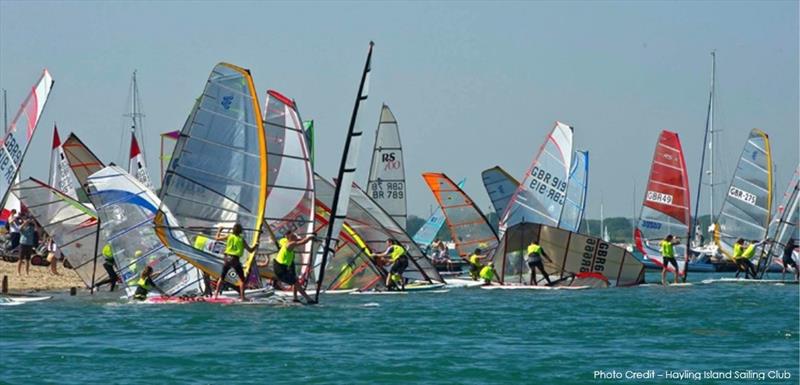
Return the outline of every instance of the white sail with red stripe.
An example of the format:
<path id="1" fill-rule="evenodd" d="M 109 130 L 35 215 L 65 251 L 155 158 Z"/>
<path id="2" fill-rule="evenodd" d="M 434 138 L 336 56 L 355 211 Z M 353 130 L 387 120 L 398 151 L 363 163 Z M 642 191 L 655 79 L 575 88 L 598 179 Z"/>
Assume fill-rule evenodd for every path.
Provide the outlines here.
<path id="1" fill-rule="evenodd" d="M 129 161 L 129 167 L 128 172 L 149 189 L 152 190 L 153 186 L 146 167 L 144 156 L 139 147 L 138 142 L 133 132 L 131 135 L 131 143 Z"/>
<path id="2" fill-rule="evenodd" d="M 73 199 L 77 199 L 77 195 L 76 191 L 77 181 L 70 168 L 63 150 L 62 144 L 58 133 L 57 126 L 54 125 L 51 152 L 50 168 L 49 175 L 48 184 Z"/>
<path id="3" fill-rule="evenodd" d="M 676 257 L 686 257 L 685 241 L 688 237 L 691 224 L 690 195 L 686 165 L 678 133 L 664 130 L 660 135 L 655 150 L 646 191 L 634 236 L 636 247 L 646 258 L 662 267 L 663 263 L 660 247 L 660 243 L 668 234 L 681 240 L 681 244 L 674 247 Z M 668 266 L 669 271 L 674 271 L 674 267 Z M 685 268 L 681 262 L 680 269 Z"/>

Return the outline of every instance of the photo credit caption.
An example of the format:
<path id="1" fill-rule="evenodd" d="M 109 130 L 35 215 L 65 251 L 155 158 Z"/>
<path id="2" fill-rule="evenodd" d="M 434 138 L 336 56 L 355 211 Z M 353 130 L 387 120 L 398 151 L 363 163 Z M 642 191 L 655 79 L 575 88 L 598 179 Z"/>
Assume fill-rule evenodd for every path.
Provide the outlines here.
<path id="1" fill-rule="evenodd" d="M 792 372 L 788 370 L 777 369 L 755 370 L 657 370 L 650 369 L 646 370 L 593 370 L 592 375 L 594 380 L 623 380 L 627 381 L 634 380 L 644 381 L 651 380 L 661 382 L 665 380 L 680 382 L 712 380 L 725 380 L 758 381 L 789 380 L 793 378 Z"/>

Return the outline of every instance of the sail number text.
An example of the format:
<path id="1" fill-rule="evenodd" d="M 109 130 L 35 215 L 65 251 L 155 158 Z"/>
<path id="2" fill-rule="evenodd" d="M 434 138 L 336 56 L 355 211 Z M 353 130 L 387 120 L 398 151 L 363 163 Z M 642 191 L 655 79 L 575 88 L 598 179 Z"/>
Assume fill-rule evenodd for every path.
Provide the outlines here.
<path id="1" fill-rule="evenodd" d="M 397 182 L 372 182 L 372 186 L 371 199 L 404 199 L 404 182 Z"/>
<path id="2" fill-rule="evenodd" d="M 3 177 L 9 185 L 13 183 L 14 176 L 17 170 L 17 166 L 22 158 L 22 152 L 12 133 L 6 136 L 2 150 L 0 150 L 0 173 L 2 173 Z"/>
<path id="3" fill-rule="evenodd" d="M 729 196 L 754 206 L 756 205 L 757 197 L 753 194 L 740 189 L 733 186 L 731 186 L 728 193 Z"/>
<path id="4" fill-rule="evenodd" d="M 587 238 L 584 247 L 584 251 L 582 255 L 580 272 L 604 272 L 604 267 L 608 253 L 608 243 L 600 241 L 594 238 Z M 594 256 L 596 250 L 596 259 Z"/>
<path id="5" fill-rule="evenodd" d="M 673 197 L 672 195 L 654 191 L 647 191 L 646 198 L 647 201 L 664 204 L 673 204 Z"/>
<path id="6" fill-rule="evenodd" d="M 545 199 L 549 199 L 559 204 L 563 205 L 566 197 L 567 182 L 536 166 L 535 165 L 530 174 L 532 178 L 529 186 L 530 190 L 534 191 L 541 195 L 545 195 Z"/>

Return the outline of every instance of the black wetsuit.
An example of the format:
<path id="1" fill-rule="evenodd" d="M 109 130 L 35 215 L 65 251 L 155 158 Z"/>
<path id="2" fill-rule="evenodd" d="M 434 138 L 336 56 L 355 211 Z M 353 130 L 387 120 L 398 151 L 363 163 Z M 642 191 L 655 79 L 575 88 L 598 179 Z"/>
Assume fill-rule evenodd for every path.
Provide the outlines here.
<path id="1" fill-rule="evenodd" d="M 783 251 L 783 255 L 782 260 L 785 267 L 792 266 L 796 269 L 798 268 L 797 262 L 793 258 L 793 253 L 796 246 L 794 243 L 787 243 Z"/>
<path id="2" fill-rule="evenodd" d="M 545 271 L 541 255 L 537 253 L 528 253 L 528 259 L 527 263 L 531 272 L 531 283 L 536 284 L 535 278 L 537 269 L 544 275 L 545 279 L 548 283 L 548 285 L 552 285 L 552 283 L 547 272 Z"/>

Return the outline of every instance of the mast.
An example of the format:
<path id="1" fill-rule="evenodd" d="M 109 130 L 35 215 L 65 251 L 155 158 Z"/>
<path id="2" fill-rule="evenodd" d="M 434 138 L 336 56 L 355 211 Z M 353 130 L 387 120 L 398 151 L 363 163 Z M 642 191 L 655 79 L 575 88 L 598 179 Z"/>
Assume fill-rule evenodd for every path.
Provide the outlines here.
<path id="1" fill-rule="evenodd" d="M 338 239 L 341 226 L 346 216 L 353 176 L 356 170 L 358 154 L 358 149 L 363 131 L 356 129 L 358 112 L 362 100 L 366 100 L 368 96 L 369 82 L 369 75 L 371 71 L 371 59 L 373 51 L 374 42 L 370 41 L 367 56 L 353 109 L 336 182 L 336 186 L 332 202 L 330 218 L 322 252 L 322 258 L 315 296 L 315 301 L 319 301 L 319 297 L 322 287 L 327 259 L 335 253 L 336 245 L 331 245 L 334 235 Z M 350 154 L 352 145 L 354 154 L 352 160 Z"/>
<path id="2" fill-rule="evenodd" d="M 715 51 L 712 49 L 711 54 L 712 59 L 711 80 L 707 113 L 707 118 L 704 137 L 704 144 L 701 158 L 700 173 L 698 182 L 697 195 L 695 202 L 694 216 L 690 215 L 692 219 L 689 228 L 689 236 L 686 241 L 686 253 L 684 265 L 684 274 L 681 281 L 686 282 L 688 274 L 688 269 L 689 257 L 691 250 L 691 239 L 695 238 L 696 225 L 700 219 L 699 206 L 703 181 L 706 149 L 709 150 L 710 163 L 708 172 L 709 176 L 710 198 L 709 215 L 710 223 L 715 224 L 713 209 L 714 186 L 713 175 L 713 132 L 714 134 L 713 126 L 715 78 Z M 713 233 L 708 235 L 713 238 Z M 708 146 L 704 145 L 708 142 Z"/>
<path id="3" fill-rule="evenodd" d="M 8 111 L 7 104 L 7 93 L 6 89 L 3 89 L 4 112 L 4 131 L 7 130 L 8 126 L 8 120 L 7 109 Z"/>
<path id="4" fill-rule="evenodd" d="M 146 158 L 145 147 L 146 147 L 142 123 L 142 119 L 145 115 L 141 111 L 141 106 L 137 80 L 137 70 L 134 70 L 132 75 L 131 92 L 131 112 L 122 116 L 131 118 L 131 127 L 130 125 L 131 138 L 135 137 L 137 129 L 140 131 L 140 136 L 138 139 L 141 144 L 140 150 L 141 150 L 143 158 Z M 126 164 L 127 160 L 123 159 L 120 164 Z M 128 152 L 121 151 L 123 154 Z M 130 143 L 128 147 L 130 149 Z"/>

